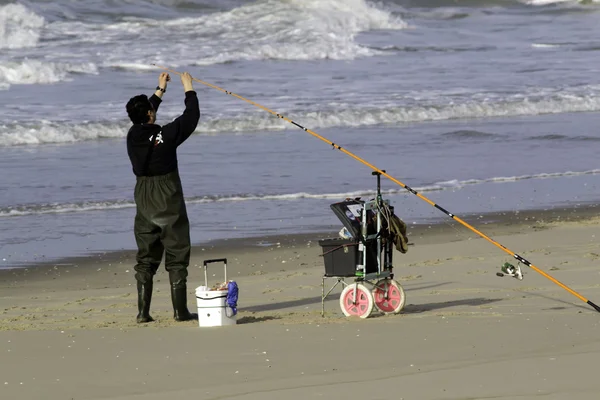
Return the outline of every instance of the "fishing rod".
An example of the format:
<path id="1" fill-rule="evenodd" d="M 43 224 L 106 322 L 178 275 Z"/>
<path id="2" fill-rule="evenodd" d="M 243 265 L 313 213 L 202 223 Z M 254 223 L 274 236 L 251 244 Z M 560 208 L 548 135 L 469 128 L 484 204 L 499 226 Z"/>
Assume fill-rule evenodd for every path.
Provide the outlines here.
<path id="1" fill-rule="evenodd" d="M 308 133 L 329 144 L 335 149 L 339 150 L 391 180 L 405 189 L 439 210 L 472 231 L 507 253 L 523 264 L 537 272 L 557 285 L 561 287 L 582 301 L 593 307 L 596 311 L 600 312 L 600 307 L 594 303 L 548 274 L 537 267 L 523 257 L 495 241 L 454 214 L 451 213 L 442 207 L 390 175 L 359 157 L 348 151 L 338 144 L 336 144 L 307 128 L 266 107 L 246 98 L 204 81 L 192 77 L 192 80 L 199 83 L 217 90 L 249 103 L 270 113 L 294 125 Z M 156 67 L 180 76 L 183 73 L 162 66 L 151 64 Z"/>

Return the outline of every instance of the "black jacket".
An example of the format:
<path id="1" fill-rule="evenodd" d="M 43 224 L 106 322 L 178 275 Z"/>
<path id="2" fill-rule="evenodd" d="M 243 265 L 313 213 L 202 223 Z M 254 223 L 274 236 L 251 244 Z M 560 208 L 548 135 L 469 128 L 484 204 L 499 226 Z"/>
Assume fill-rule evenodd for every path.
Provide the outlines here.
<path id="1" fill-rule="evenodd" d="M 127 137 L 127 150 L 133 169 L 133 173 L 137 176 L 154 176 L 167 174 L 178 169 L 176 149 L 195 131 L 200 117 L 200 111 L 196 91 L 187 91 L 185 95 L 185 112 L 173 121 L 163 126 L 155 124 L 135 124 L 129 130 Z M 150 159 L 147 172 L 144 170 L 146 161 L 151 145 L 151 141 L 156 133 L 156 138 Z M 153 94 L 149 99 L 156 111 L 162 101 L 158 96 Z"/>

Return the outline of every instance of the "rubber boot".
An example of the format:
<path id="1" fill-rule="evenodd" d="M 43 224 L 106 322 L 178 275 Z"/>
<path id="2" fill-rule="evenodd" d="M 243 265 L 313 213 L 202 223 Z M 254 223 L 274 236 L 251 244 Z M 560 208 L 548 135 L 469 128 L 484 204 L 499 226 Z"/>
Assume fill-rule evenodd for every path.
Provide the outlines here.
<path id="1" fill-rule="evenodd" d="M 144 284 L 138 281 L 137 283 L 138 299 L 138 308 L 137 323 L 145 323 L 150 322 L 155 320 L 149 314 L 153 285 L 152 281 L 145 283 Z"/>
<path id="2" fill-rule="evenodd" d="M 195 315 L 189 312 L 187 305 L 187 290 L 186 285 L 179 284 L 176 288 L 173 284 L 171 287 L 171 293 L 172 301 L 174 312 L 174 319 L 177 321 L 186 321 L 190 320 L 195 319 Z"/>

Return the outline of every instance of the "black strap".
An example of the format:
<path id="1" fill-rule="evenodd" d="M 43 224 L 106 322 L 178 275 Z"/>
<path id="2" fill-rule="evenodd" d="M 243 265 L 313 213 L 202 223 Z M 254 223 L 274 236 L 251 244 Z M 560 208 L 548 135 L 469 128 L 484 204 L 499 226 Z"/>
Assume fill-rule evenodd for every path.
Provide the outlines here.
<path id="1" fill-rule="evenodd" d="M 160 130 L 158 130 L 152 137 L 151 143 L 145 162 L 144 169 L 142 173 L 143 176 L 148 176 L 148 172 L 149 166 L 150 161 L 153 150 L 154 149 L 157 136 L 160 132 Z"/>

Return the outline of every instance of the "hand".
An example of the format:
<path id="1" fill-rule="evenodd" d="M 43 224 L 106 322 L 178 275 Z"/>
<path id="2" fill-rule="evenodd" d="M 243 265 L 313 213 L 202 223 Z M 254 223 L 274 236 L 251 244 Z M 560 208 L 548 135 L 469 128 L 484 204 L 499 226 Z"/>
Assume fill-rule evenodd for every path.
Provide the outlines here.
<path id="1" fill-rule="evenodd" d="M 190 74 L 187 72 L 183 72 L 185 73 L 181 74 L 181 81 L 184 87 L 184 89 L 186 92 L 192 90 L 193 90 L 192 82 L 192 78 Z"/>
<path id="2" fill-rule="evenodd" d="M 160 87 L 166 90 L 167 84 L 170 80 L 170 77 L 168 73 L 164 72 L 160 74 L 159 79 L 159 87 Z"/>

